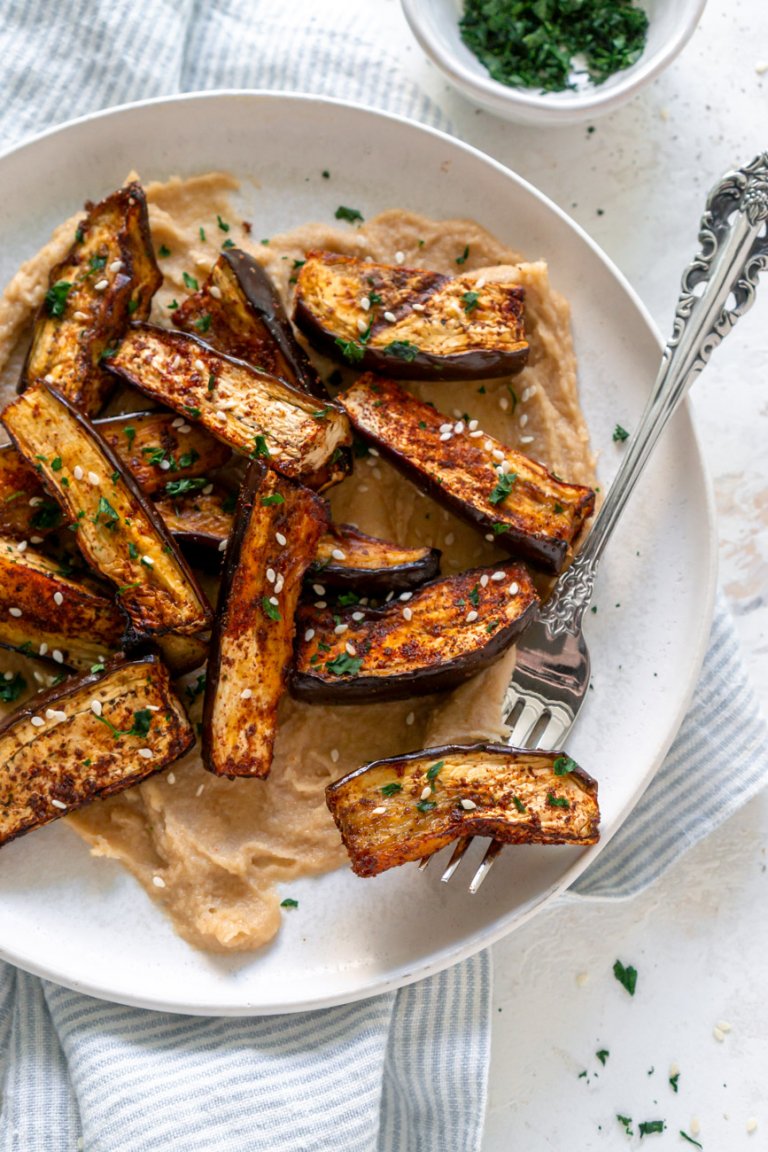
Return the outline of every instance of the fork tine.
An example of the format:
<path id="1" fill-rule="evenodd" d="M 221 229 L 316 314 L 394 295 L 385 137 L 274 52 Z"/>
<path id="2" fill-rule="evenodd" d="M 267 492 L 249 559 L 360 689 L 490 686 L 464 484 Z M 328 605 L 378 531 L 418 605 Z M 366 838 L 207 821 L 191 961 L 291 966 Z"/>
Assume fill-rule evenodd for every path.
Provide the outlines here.
<path id="1" fill-rule="evenodd" d="M 461 862 L 468 846 L 471 842 L 471 838 L 467 837 L 463 837 L 457 841 L 450 860 L 441 877 L 441 882 L 448 882 L 451 878 Z"/>
<path id="2" fill-rule="evenodd" d="M 522 709 L 517 716 L 509 737 L 509 743 L 516 747 L 526 747 L 528 739 L 542 716 L 545 710 L 541 705 L 535 704 L 529 700 L 524 700 Z"/>
<path id="3" fill-rule="evenodd" d="M 484 856 L 469 886 L 469 893 L 475 894 L 483 882 L 491 868 L 493 863 L 503 846 L 502 842 L 495 840 L 491 840 Z"/>

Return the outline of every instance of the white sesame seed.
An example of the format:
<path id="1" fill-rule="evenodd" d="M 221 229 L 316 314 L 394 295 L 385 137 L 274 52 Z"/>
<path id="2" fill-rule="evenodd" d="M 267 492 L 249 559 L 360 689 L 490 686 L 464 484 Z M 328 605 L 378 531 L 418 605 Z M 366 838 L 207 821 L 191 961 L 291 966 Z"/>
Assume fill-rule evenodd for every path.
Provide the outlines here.
<path id="1" fill-rule="evenodd" d="M 219 300 L 221 299 L 222 295 L 220 288 L 216 285 L 212 285 L 209 289 L 210 294 L 214 299 Z"/>
<path id="2" fill-rule="evenodd" d="M 720 1043 L 724 1042 L 725 1034 L 719 1027 L 715 1026 L 713 1029 L 713 1035 L 716 1041 L 720 1042 Z"/>
<path id="3" fill-rule="evenodd" d="M 270 567 L 266 571 L 266 578 L 268 582 L 274 584 L 276 578 L 276 574 L 274 569 Z"/>
<path id="4" fill-rule="evenodd" d="M 111 272 L 115 273 L 119 272 L 123 269 L 124 265 L 122 260 L 118 259 L 110 263 L 108 267 Z"/>
<path id="5" fill-rule="evenodd" d="M 484 539 L 489 542 L 493 542 L 495 538 L 493 534 L 494 533 L 488 533 L 484 535 Z"/>
<path id="6" fill-rule="evenodd" d="M 277 577 L 275 584 L 275 593 L 278 594 L 283 590 L 284 584 L 284 577 L 281 572 Z"/>
<path id="7" fill-rule="evenodd" d="M 497 570 L 491 575 L 490 579 L 496 582 L 502 581 L 506 578 L 506 573 L 501 570 Z"/>
<path id="8" fill-rule="evenodd" d="M 417 312 L 422 313 L 426 310 L 426 305 L 419 303 L 415 303 L 412 305 L 412 309 Z"/>
<path id="9" fill-rule="evenodd" d="M 17 607 L 9 607 L 9 613 L 12 617 L 17 618 L 22 617 L 22 610 Z"/>
<path id="10" fill-rule="evenodd" d="M 455 541 L 455 537 L 453 533 L 447 533 L 445 537 L 444 536 L 444 541 L 445 545 L 449 547 L 453 545 Z"/>
<path id="11" fill-rule="evenodd" d="M 84 321 L 88 320 L 88 314 L 80 310 L 78 310 L 73 313 L 73 318 L 78 321 Z M 53 378 L 46 377 L 46 379 L 49 383 L 53 383 Z"/>
<path id="12" fill-rule="evenodd" d="M 478 419 L 473 419 L 469 421 L 468 427 L 471 432 L 478 430 Z"/>
<path id="13" fill-rule="evenodd" d="M 336 625 L 333 632 L 337 635 L 341 635 L 348 630 L 348 625 L 343 623 L 339 623 L 341 624 Z"/>
<path id="14" fill-rule="evenodd" d="M 34 497 L 29 499 L 29 507 L 36 507 L 43 503 L 43 499 L 40 497 Z"/>
<path id="15" fill-rule="evenodd" d="M 47 708 L 45 714 L 45 718 L 50 720 L 54 718 L 54 710 L 51 708 Z"/>
<path id="16" fill-rule="evenodd" d="M 146 710 L 154 712 L 160 711 L 160 706 L 156 705 L 146 704 L 145 707 Z M 107 659 L 104 656 L 103 659 Z"/>
<path id="17" fill-rule="evenodd" d="M 536 388 L 534 385 L 532 385 L 525 388 L 521 395 L 520 400 L 521 403 L 527 403 L 530 398 L 535 394 Z"/>
<path id="18" fill-rule="evenodd" d="M 372 810 L 370 814 L 377 815 L 381 815 L 386 813 L 386 807 L 380 806 Z"/>
<path id="19" fill-rule="evenodd" d="M 507 459 L 503 459 L 499 465 L 499 469 L 500 473 L 505 473 L 509 472 L 510 468 L 510 463 Z"/>
<path id="20" fill-rule="evenodd" d="M 474 430 L 469 432 L 469 438 L 477 438 L 484 435 L 483 431 L 479 429 Z"/>
<path id="21" fill-rule="evenodd" d="M 466 622 L 471 623 L 478 619 L 478 612 L 474 609 L 467 613 Z"/>
<path id="22" fill-rule="evenodd" d="M 6 671 L 3 675 L 3 679 L 6 681 L 10 681 L 14 679 L 14 672 L 10 671 Z"/>
<path id="23" fill-rule="evenodd" d="M 145 759 L 152 759 L 154 754 L 151 748 L 146 747 L 138 749 L 138 755 Z"/>
<path id="24" fill-rule="evenodd" d="M 73 470 L 73 475 L 76 480 L 82 480 L 84 476 L 84 472 L 82 467 L 80 465 L 76 465 Z"/>
<path id="25" fill-rule="evenodd" d="M 692 1135 L 696 1136 L 700 1134 L 700 1130 L 701 1128 L 699 1120 L 695 1117 L 690 1121 L 690 1128 Z"/>
<path id="26" fill-rule="evenodd" d="M 346 559 L 346 554 L 342 550 L 337 548 L 332 550 L 331 554 L 333 559 L 341 561 Z"/>
<path id="27" fill-rule="evenodd" d="M 191 432 L 191 427 L 189 424 L 185 423 L 180 426 L 178 430 L 180 434 L 185 435 Z"/>
<path id="28" fill-rule="evenodd" d="M 363 333 L 367 330 L 368 324 L 364 317 L 359 317 L 357 321 L 357 327 L 359 332 Z"/>
<path id="29" fill-rule="evenodd" d="M 28 543 L 25 539 L 16 545 L 17 551 L 22 554 L 28 547 Z"/>
<path id="30" fill-rule="evenodd" d="M 99 476 L 94 471 L 89 471 L 87 477 L 88 481 L 91 485 L 95 487 L 101 485 L 101 480 Z"/>
<path id="31" fill-rule="evenodd" d="M 523 436 L 519 439 L 521 444 L 528 444 L 533 443 L 535 438 L 532 436 Z"/>
<path id="32" fill-rule="evenodd" d="M 421 796 L 421 800 L 425 800 L 429 798 L 432 791 L 431 787 L 427 784 L 422 791 Z"/>
<path id="33" fill-rule="evenodd" d="M 30 536 L 30 543 L 34 545 L 39 544 L 43 542 L 43 537 L 39 536 Z"/>
<path id="34" fill-rule="evenodd" d="M 33 716 L 30 721 L 31 724 L 36 727 L 42 727 L 45 722 L 42 717 L 38 716 Z"/>
<path id="35" fill-rule="evenodd" d="M 56 591 L 53 598 L 56 605 L 61 606 L 64 601 L 64 596 L 60 591 Z"/>
<path id="36" fill-rule="evenodd" d="M 390 311 L 385 311 L 383 315 L 385 320 L 390 323 L 396 323 L 396 318 L 395 314 Z"/>
<path id="37" fill-rule="evenodd" d="M 519 594 L 519 584 L 516 582 L 514 582 L 509 585 L 508 593 L 513 596 Z"/>
<path id="38" fill-rule="evenodd" d="M 172 421 L 171 428 L 177 429 L 181 427 L 184 423 L 184 418 L 179 416 Z"/>
<path id="39" fill-rule="evenodd" d="M 100 292 L 104 291 L 108 286 L 110 282 L 106 279 L 102 279 L 94 284 L 93 287 L 95 291 Z"/>
<path id="40" fill-rule="evenodd" d="M 240 693 L 240 698 L 243 700 L 249 700 L 252 696 L 252 690 L 249 688 L 244 688 Z"/>
<path id="41" fill-rule="evenodd" d="M 494 459 L 501 462 L 504 458 L 504 452 L 496 447 L 492 452 Z"/>
<path id="42" fill-rule="evenodd" d="M 371 304 L 369 297 L 365 296 L 361 298 L 360 303 L 361 308 L 365 311 L 369 311 Z"/>
<path id="43" fill-rule="evenodd" d="M 327 606 L 327 602 L 323 600 L 316 601 L 314 606 L 318 609 L 325 609 Z"/>
<path id="44" fill-rule="evenodd" d="M 36 670 L 32 673 L 34 678 L 37 683 L 44 683 L 46 679 L 42 673 Z"/>
<path id="45" fill-rule="evenodd" d="M 464 424 L 462 421 L 458 421 L 454 426 L 454 431 L 457 435 L 463 433 L 464 429 Z"/>
<path id="46" fill-rule="evenodd" d="M 751 1134 L 757 1129 L 758 1123 L 757 1119 L 754 1117 L 750 1117 L 746 1122 L 746 1129 L 747 1133 Z M 768 67 L 765 69 L 768 70 Z"/>
<path id="47" fill-rule="evenodd" d="M 360 494 L 364 494 L 369 491 L 369 487 L 364 484 L 360 484 L 357 489 Z"/>
<path id="48" fill-rule="evenodd" d="M 439 438 L 441 442 L 446 442 L 452 439 L 452 432 L 446 432 L 441 434 Z"/>
<path id="49" fill-rule="evenodd" d="M 65 722 L 68 718 L 66 711 L 53 709 L 54 710 L 50 710 L 52 714 L 50 718 L 59 723 Z"/>
<path id="50" fill-rule="evenodd" d="M 278 544 L 283 548 L 287 543 L 287 538 L 281 532 L 275 532 L 275 538 Z"/>
<path id="51" fill-rule="evenodd" d="M 39 649 L 39 655 L 44 656 L 48 651 L 48 644 L 45 642 L 41 642 Z"/>
<path id="52" fill-rule="evenodd" d="M 413 614 L 411 608 L 406 606 L 403 610 L 403 616 L 406 621 L 411 621 Z"/>
<path id="53" fill-rule="evenodd" d="M 489 440 L 486 440 L 483 446 L 485 450 L 490 452 L 493 448 L 493 441 Z"/>
<path id="54" fill-rule="evenodd" d="M 167 774 L 166 778 L 168 785 L 174 785 L 176 781 L 175 775 L 172 771 Z"/>
<path id="55" fill-rule="evenodd" d="M 388 592 L 386 597 L 385 598 L 385 603 L 389 603 L 394 597 L 395 593 L 391 590 L 392 591 Z"/>
<path id="56" fill-rule="evenodd" d="M 588 983 L 589 979 L 589 973 L 585 971 L 581 971 L 576 975 L 575 979 L 577 986 L 582 987 Z"/>
<path id="57" fill-rule="evenodd" d="M 214 411 L 214 417 L 219 423 L 226 424 L 227 422 L 227 417 L 225 412 L 220 410 Z"/>
<path id="58" fill-rule="evenodd" d="M 719 1020 L 716 1025 L 723 1033 L 728 1034 L 732 1029 L 732 1025 L 728 1022 L 724 1020 Z"/>
<path id="59" fill-rule="evenodd" d="M 206 367 L 203 361 L 198 358 L 193 362 L 193 366 L 197 371 L 202 372 L 206 372 Z"/>
<path id="60" fill-rule="evenodd" d="M 160 888 L 166 888 L 166 883 L 164 879 L 158 875 L 152 876 L 152 882 L 155 887 Z"/>
<path id="61" fill-rule="evenodd" d="M 202 794 L 204 790 L 204 786 L 205 785 L 201 784 L 197 787 L 195 794 L 195 796 L 199 798 Z"/>
<path id="62" fill-rule="evenodd" d="M 345 645 L 345 650 L 349 655 L 354 657 L 356 654 L 356 650 L 352 644 L 348 642 Z"/>
<path id="63" fill-rule="evenodd" d="M 304 641 L 307 643 L 313 639 L 315 635 L 315 630 L 311 628 L 305 631 L 304 637 Z"/>
<path id="64" fill-rule="evenodd" d="M 213 490 L 213 484 L 211 483 L 207 485 L 202 489 L 202 495 L 206 495 L 210 494 Z"/>
<path id="65" fill-rule="evenodd" d="M 95 715 L 99 717 L 102 715 L 103 707 L 101 701 L 97 699 L 93 699 L 90 703 L 91 710 Z"/>
<path id="66" fill-rule="evenodd" d="M 218 549 L 221 553 L 227 550 L 228 541 L 226 538 L 219 542 Z"/>
<path id="67" fill-rule="evenodd" d="M 669 1068 L 669 1076 L 673 1077 L 680 1074 L 680 1069 L 676 1062 L 673 1062 Z"/>
<path id="68" fill-rule="evenodd" d="M 415 714 L 412 710 L 407 716 L 405 722 L 407 726 L 412 726 L 415 721 Z"/>
<path id="69" fill-rule="evenodd" d="M 405 261 L 405 254 L 399 250 L 395 252 L 395 262 L 398 264 L 403 264 Z"/>
<path id="70" fill-rule="evenodd" d="M 452 432 L 453 428 L 453 423 L 444 423 L 439 426 L 440 433 L 445 433 Z"/>
<path id="71" fill-rule="evenodd" d="M 312 585 L 313 591 L 316 595 L 321 597 L 325 595 L 325 587 L 318 583 Z"/>
<path id="72" fill-rule="evenodd" d="M 152 567 L 154 566 L 154 560 L 149 555 L 145 555 L 141 557 L 141 561 L 145 566 Z"/>
<path id="73" fill-rule="evenodd" d="M 364 620 L 364 613 L 360 612 L 354 612 L 351 617 L 353 621 L 358 622 Z"/>
<path id="74" fill-rule="evenodd" d="M 333 748 L 330 752 L 330 757 L 333 763 L 338 762 L 340 754 L 337 748 Z"/>
<path id="75" fill-rule="evenodd" d="M 371 468 L 375 468 L 377 463 L 376 459 L 371 455 L 369 449 L 369 455 L 366 461 L 366 465 Z"/>
<path id="76" fill-rule="evenodd" d="M 412 592 L 403 592 L 399 598 L 401 602 L 407 602 L 412 598 L 413 594 Z"/>
<path id="77" fill-rule="evenodd" d="M 484 588 L 488 585 L 490 579 L 487 573 L 480 578 L 480 586 Z"/>
<path id="78" fill-rule="evenodd" d="M 525 427 L 528 422 L 528 415 L 524 413 L 520 415 L 519 421 L 520 427 Z"/>
<path id="79" fill-rule="evenodd" d="M 507 397 L 502 396 L 499 400 L 499 407 L 505 412 L 509 407 L 509 401 Z"/>
<path id="80" fill-rule="evenodd" d="M 67 805 L 63 802 L 57 799 L 51 799 L 51 805 L 56 808 L 63 811 L 67 811 Z"/>
<path id="81" fill-rule="evenodd" d="M 475 802 L 470 799 L 466 798 L 462 798 L 460 801 L 461 806 L 463 809 L 468 811 L 475 810 L 477 806 Z"/>
<path id="82" fill-rule="evenodd" d="M 159 463 L 159 468 L 164 471 L 170 470 L 171 466 L 170 461 L 166 460 L 161 460 Z"/>
<path id="83" fill-rule="evenodd" d="M 373 457 L 379 457 L 380 453 L 378 449 L 373 446 L 369 446 L 368 450 L 370 455 Z"/>

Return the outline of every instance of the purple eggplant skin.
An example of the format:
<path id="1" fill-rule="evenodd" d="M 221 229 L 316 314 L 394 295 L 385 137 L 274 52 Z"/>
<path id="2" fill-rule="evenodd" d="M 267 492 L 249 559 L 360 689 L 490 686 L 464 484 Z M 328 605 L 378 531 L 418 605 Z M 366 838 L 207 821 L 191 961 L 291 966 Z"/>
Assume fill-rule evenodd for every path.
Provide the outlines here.
<path id="1" fill-rule="evenodd" d="M 244 295 L 250 306 L 263 323 L 276 343 L 282 355 L 293 371 L 295 385 L 320 399 L 326 400 L 330 398 L 325 386 L 304 350 L 298 342 L 277 290 L 265 269 L 250 255 L 241 249 L 235 248 L 222 253 L 221 257 L 231 268 Z"/>
<path id="2" fill-rule="evenodd" d="M 328 533 L 322 538 L 318 547 L 318 557 L 308 569 L 307 581 L 342 591 L 351 591 L 364 595 L 386 595 L 389 591 L 401 592 L 413 589 L 439 576 L 441 553 L 439 549 L 425 547 L 414 549 L 398 546 L 367 534 L 352 524 L 330 524 Z M 381 563 L 368 567 L 353 562 L 357 544 L 369 554 L 381 553 Z M 387 563 L 387 559 L 394 552 L 413 553 L 412 559 Z M 334 546 L 347 554 L 346 562 L 333 557 Z"/>
<path id="3" fill-rule="evenodd" d="M 415 592 L 408 604 L 413 619 L 406 620 L 402 613 L 404 605 L 396 601 L 380 608 L 318 609 L 309 605 L 300 606 L 297 616 L 296 662 L 291 680 L 291 693 L 298 699 L 313 703 L 343 704 L 405 699 L 454 689 L 496 661 L 511 646 L 538 615 L 540 601 L 526 568 L 509 562 L 497 567 L 469 570 L 456 576 L 430 582 Z M 460 641 L 453 656 L 446 656 L 451 629 L 466 628 L 467 603 L 477 603 L 481 578 L 502 569 L 506 574 L 502 585 L 490 581 L 483 589 L 489 601 L 477 604 L 475 642 L 462 651 Z M 347 642 L 362 656 L 361 664 L 379 657 L 386 662 L 386 672 L 367 672 L 360 664 L 354 672 L 330 673 L 327 665 L 344 659 Z M 423 601 L 431 611 L 444 611 L 446 621 L 426 632 L 419 618 Z M 515 615 L 502 622 L 505 602 L 512 607 L 515 600 Z M 398 632 L 406 639 L 399 644 L 404 657 L 398 666 Z M 339 636 L 334 629 L 338 621 L 347 625 L 347 630 Z M 507 589 L 510 583 L 518 586 L 512 600 Z M 364 618 L 354 621 L 353 613 Z"/>

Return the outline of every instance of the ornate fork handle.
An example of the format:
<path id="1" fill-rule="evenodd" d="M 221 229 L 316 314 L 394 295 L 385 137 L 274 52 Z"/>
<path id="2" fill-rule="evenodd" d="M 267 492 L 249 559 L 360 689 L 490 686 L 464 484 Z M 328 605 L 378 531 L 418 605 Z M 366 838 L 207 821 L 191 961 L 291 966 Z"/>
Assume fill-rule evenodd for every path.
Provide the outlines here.
<path id="1" fill-rule="evenodd" d="M 597 566 L 605 546 L 658 439 L 698 374 L 703 370 L 711 354 L 753 302 L 759 273 L 768 267 L 768 153 L 763 153 L 747 166 L 726 174 L 710 193 L 698 233 L 701 250 L 683 274 L 672 334 L 664 350 L 659 372 L 639 425 L 631 438 L 617 474 L 580 553 L 561 578 L 540 617 L 553 635 L 579 632 L 583 613 L 591 600 Z"/>

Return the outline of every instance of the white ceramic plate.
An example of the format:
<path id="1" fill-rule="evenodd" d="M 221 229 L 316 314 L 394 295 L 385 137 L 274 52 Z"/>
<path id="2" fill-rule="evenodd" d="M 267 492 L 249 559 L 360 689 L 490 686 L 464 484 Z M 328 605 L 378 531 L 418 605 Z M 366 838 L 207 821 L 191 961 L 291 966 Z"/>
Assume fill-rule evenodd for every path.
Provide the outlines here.
<path id="1" fill-rule="evenodd" d="M 218 957 L 195 951 L 175 935 L 168 920 L 118 864 L 90 858 L 87 847 L 61 822 L 5 847 L 0 875 L 0 954 L 21 967 L 93 995 L 147 1007 L 190 1013 L 239 1014 L 281 1012 L 350 1001 L 408 983 L 446 967 L 510 932 L 575 879 L 625 819 L 662 760 L 684 713 L 702 659 L 711 618 L 714 581 L 714 531 L 709 487 L 687 411 L 674 420 L 604 561 L 588 626 L 595 682 L 568 749 L 601 783 L 603 843 L 590 850 L 526 848 L 505 850 L 478 896 L 470 897 L 460 874 L 449 887 L 409 866 L 363 882 L 345 870 L 289 886 L 300 903 L 272 945 L 255 954 Z M 146 180 L 219 168 L 234 171 L 243 181 L 243 213 L 263 236 L 310 219 L 330 221 L 338 204 L 354 205 L 366 215 L 395 205 L 440 217 L 471 215 L 515 248 L 548 259 L 554 283 L 572 299 L 583 399 L 604 484 L 610 480 L 621 451 L 610 439 L 616 422 L 633 427 L 657 367 L 660 346 L 648 316 L 626 283 L 583 232 L 534 189 L 489 158 L 436 132 L 371 111 L 309 97 L 219 92 L 120 108 L 55 130 L 0 158 L 0 279 L 4 282 L 61 219 L 120 184 L 131 168 Z"/>

